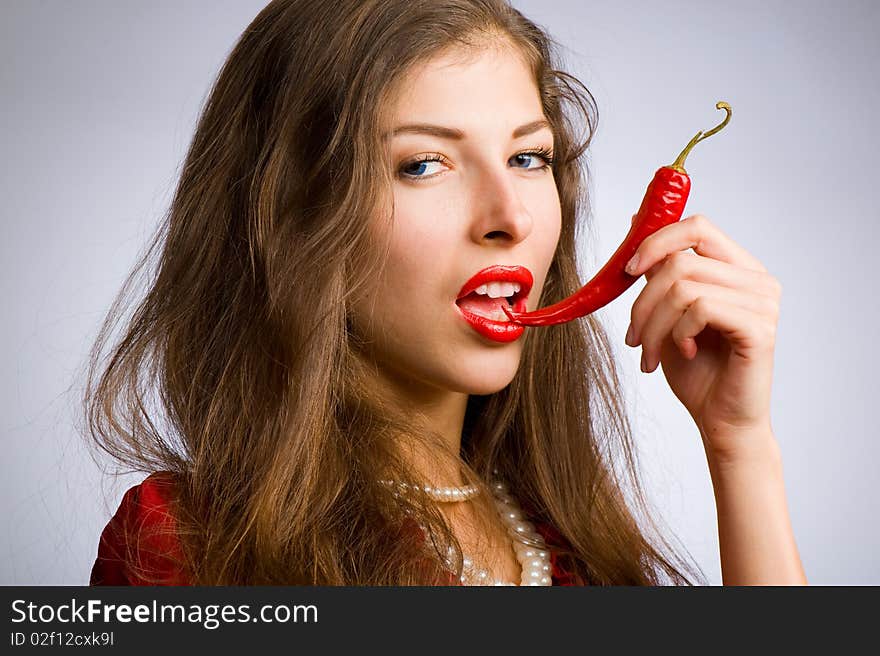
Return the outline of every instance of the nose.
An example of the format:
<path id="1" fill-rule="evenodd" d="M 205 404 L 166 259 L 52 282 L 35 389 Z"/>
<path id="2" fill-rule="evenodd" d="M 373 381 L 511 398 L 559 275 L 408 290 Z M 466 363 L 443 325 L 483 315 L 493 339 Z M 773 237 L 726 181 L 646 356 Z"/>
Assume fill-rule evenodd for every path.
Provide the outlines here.
<path id="1" fill-rule="evenodd" d="M 483 245 L 499 244 L 512 245 L 521 242 L 529 235 L 533 227 L 533 220 L 522 200 L 517 182 L 508 170 L 494 170 L 488 171 L 476 181 L 472 194 L 473 219 L 471 228 L 472 238 L 476 243 Z"/>

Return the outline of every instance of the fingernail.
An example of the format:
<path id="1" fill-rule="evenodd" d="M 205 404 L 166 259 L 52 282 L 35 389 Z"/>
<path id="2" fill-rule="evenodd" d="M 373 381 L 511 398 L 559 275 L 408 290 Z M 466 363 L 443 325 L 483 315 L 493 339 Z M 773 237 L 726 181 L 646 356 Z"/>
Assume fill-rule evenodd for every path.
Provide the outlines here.
<path id="1" fill-rule="evenodd" d="M 630 260 L 627 264 L 625 268 L 628 273 L 632 275 L 635 271 L 637 267 L 641 255 L 637 252 Z"/>
<path id="2" fill-rule="evenodd" d="M 625 339 L 625 343 L 629 346 L 633 346 L 633 340 L 634 334 L 633 336 L 634 331 L 632 323 L 630 323 L 627 331 Z"/>

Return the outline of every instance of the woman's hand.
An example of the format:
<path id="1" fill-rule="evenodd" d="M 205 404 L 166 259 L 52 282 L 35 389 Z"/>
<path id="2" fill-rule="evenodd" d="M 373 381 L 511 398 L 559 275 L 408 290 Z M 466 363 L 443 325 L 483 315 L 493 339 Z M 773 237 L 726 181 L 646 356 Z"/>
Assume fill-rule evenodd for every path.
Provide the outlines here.
<path id="1" fill-rule="evenodd" d="M 647 283 L 633 304 L 626 343 L 631 346 L 642 345 L 642 371 L 651 372 L 660 364 L 673 393 L 684 404 L 700 430 L 709 456 L 729 462 L 747 456 L 767 444 L 749 444 L 751 440 L 772 439 L 770 404 L 774 348 L 782 285 L 756 259 L 702 215 L 694 215 L 662 228 L 645 239 L 636 251 L 637 263 L 631 275 L 646 273 Z"/>

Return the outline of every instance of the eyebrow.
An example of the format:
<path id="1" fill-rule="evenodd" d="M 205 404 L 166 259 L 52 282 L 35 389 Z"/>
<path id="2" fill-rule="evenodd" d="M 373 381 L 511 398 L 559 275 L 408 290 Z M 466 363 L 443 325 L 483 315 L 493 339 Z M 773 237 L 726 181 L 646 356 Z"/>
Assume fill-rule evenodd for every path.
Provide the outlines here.
<path id="1" fill-rule="evenodd" d="M 387 139 L 404 133 L 423 134 L 451 140 L 463 140 L 466 136 L 463 131 L 453 128 L 431 124 L 419 123 L 398 126 L 383 135 L 383 139 Z M 515 139 L 532 134 L 544 128 L 551 128 L 548 120 L 540 119 L 520 126 L 513 131 L 512 138 Z"/>

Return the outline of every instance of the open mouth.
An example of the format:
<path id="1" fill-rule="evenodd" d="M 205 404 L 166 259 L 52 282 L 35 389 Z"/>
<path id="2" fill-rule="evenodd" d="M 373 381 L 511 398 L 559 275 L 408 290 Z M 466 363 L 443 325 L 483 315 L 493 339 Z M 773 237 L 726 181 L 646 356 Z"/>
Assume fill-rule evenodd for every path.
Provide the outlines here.
<path id="1" fill-rule="evenodd" d="M 466 313 L 494 321 L 503 322 L 509 322 L 509 318 L 501 308 L 505 306 L 515 312 L 524 312 L 527 298 L 527 294 L 519 290 L 509 297 L 504 296 L 493 298 L 485 294 L 480 294 L 475 291 L 456 300 L 456 304 Z"/>
<path id="2" fill-rule="evenodd" d="M 534 282 L 530 271 L 525 266 L 496 264 L 480 270 L 464 283 L 458 294 L 455 304 L 459 314 L 475 332 L 490 340 L 501 343 L 509 343 L 518 340 L 524 333 L 525 328 L 517 322 L 511 321 L 505 311 L 520 314 L 527 312 L 527 301 Z"/>

